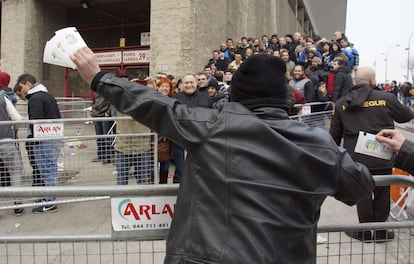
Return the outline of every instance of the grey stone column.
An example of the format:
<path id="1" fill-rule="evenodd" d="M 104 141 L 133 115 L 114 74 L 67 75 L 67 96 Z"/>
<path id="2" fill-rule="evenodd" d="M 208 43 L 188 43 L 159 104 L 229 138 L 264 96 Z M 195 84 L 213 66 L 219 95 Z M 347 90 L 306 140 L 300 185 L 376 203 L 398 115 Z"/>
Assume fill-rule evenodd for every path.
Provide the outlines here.
<path id="1" fill-rule="evenodd" d="M 11 76 L 10 86 L 14 86 L 19 75 L 23 73 L 29 73 L 35 76 L 38 81 L 44 83 L 48 88 L 50 92 L 56 96 L 64 96 L 64 69 L 60 67 L 43 64 L 43 52 L 46 41 L 50 39 L 53 35 L 55 30 L 61 28 L 64 23 L 65 16 L 64 9 L 48 4 L 48 0 L 2 0 L 2 20 L 1 57 L 2 61 L 1 70 L 8 72 Z"/>
<path id="2" fill-rule="evenodd" d="M 234 45 L 242 36 L 253 37 L 259 37 L 263 34 L 276 34 L 283 35 L 296 32 L 296 20 L 294 12 L 290 7 L 287 0 L 265 0 L 261 1 L 251 0 L 225 0 L 219 1 L 207 0 L 151 0 L 151 17 L 150 21 L 151 29 L 151 59 L 150 72 L 151 76 L 160 71 L 172 74 L 179 78 L 186 73 L 195 73 L 200 72 L 211 57 L 212 50 L 219 48 L 220 43 L 231 37 L 234 41 Z"/>

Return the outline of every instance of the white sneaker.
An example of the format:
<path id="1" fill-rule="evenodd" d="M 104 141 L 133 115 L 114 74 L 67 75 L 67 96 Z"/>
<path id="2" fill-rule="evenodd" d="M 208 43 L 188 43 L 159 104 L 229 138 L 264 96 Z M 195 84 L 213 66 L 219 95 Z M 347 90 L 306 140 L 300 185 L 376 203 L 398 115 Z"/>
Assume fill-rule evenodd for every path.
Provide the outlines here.
<path id="1" fill-rule="evenodd" d="M 328 239 L 325 238 L 319 235 L 317 235 L 317 244 L 324 244 L 328 242 Z"/>

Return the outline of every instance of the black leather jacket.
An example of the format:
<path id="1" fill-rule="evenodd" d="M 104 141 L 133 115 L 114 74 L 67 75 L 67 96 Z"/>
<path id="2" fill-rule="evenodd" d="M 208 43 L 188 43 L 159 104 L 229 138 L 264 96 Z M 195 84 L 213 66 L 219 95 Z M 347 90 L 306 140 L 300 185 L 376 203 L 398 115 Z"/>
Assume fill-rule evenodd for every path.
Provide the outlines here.
<path id="1" fill-rule="evenodd" d="M 366 167 L 353 162 L 345 150 L 337 147 L 328 133 L 321 129 L 309 127 L 303 123 L 290 120 L 285 110 L 272 107 L 262 107 L 252 112 L 239 103 L 227 103 L 221 110 L 202 108 L 190 108 L 149 88 L 120 79 L 108 74 L 98 73 L 91 87 L 108 100 L 120 111 L 128 114 L 161 135 L 166 136 L 186 149 L 188 154 L 184 174 L 178 194 L 176 208 L 167 243 L 165 263 L 316 263 L 316 231 L 322 203 L 328 194 L 350 205 L 370 195 L 374 187 L 373 179 Z"/>
<path id="2" fill-rule="evenodd" d="M 400 150 L 397 154 L 394 165 L 399 168 L 408 171 L 412 176 L 414 173 L 414 142 L 408 141 L 410 140 L 405 140 Z"/>

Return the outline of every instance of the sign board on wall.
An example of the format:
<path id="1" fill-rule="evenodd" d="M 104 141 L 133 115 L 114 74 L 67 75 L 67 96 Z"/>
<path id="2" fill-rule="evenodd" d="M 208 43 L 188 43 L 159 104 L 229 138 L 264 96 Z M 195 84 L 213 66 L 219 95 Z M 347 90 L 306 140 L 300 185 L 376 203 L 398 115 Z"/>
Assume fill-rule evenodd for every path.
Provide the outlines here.
<path id="1" fill-rule="evenodd" d="M 122 62 L 122 55 L 121 51 L 115 51 L 113 52 L 97 52 L 95 53 L 97 58 L 98 64 L 102 65 L 106 65 L 119 64 Z"/>
<path id="2" fill-rule="evenodd" d="M 150 45 L 150 32 L 142 32 L 141 35 L 141 44 L 142 46 L 146 45 Z"/>
<path id="3" fill-rule="evenodd" d="M 122 56 L 122 60 L 124 64 L 130 64 L 145 63 L 149 63 L 150 61 L 150 51 L 148 50 L 131 50 L 129 51 L 123 51 Z"/>
<path id="4" fill-rule="evenodd" d="M 94 53 L 96 54 L 99 65 L 115 65 L 123 63 L 124 64 L 131 64 L 150 63 L 150 50 L 128 50 L 124 51 L 102 52 L 98 52 Z"/>

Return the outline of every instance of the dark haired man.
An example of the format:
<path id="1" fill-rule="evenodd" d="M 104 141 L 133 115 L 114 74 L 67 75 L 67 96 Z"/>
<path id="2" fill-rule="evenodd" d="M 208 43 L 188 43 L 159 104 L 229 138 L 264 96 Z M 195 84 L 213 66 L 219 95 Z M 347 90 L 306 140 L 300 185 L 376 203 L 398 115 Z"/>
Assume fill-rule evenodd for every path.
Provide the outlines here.
<path id="1" fill-rule="evenodd" d="M 341 57 L 336 57 L 332 62 L 332 67 L 334 74 L 335 72 L 334 83 L 334 88 L 332 97 L 332 101 L 334 102 L 345 95 L 348 91 L 350 91 L 353 86 L 353 84 L 351 72 L 350 68 L 345 65 L 344 66 L 344 61 Z"/>
<path id="2" fill-rule="evenodd" d="M 30 120 L 41 119 L 60 119 L 61 117 L 56 99 L 50 94 L 45 86 L 37 82 L 34 76 L 29 74 L 23 74 L 18 77 L 16 85 L 20 87 L 22 97 L 28 99 L 28 116 Z M 58 182 L 58 171 L 57 162 L 62 145 L 62 141 L 57 139 L 49 139 L 45 140 L 39 140 L 33 147 L 34 154 L 36 163 L 38 167 L 40 174 L 44 181 L 46 186 L 57 186 Z M 33 213 L 48 213 L 58 211 L 57 205 L 53 204 L 48 204 L 31 209 Z M 42 200 L 49 201 L 55 201 L 55 197 L 47 197 Z M 36 136 L 33 129 L 33 124 L 29 127 L 34 138 Z"/>

